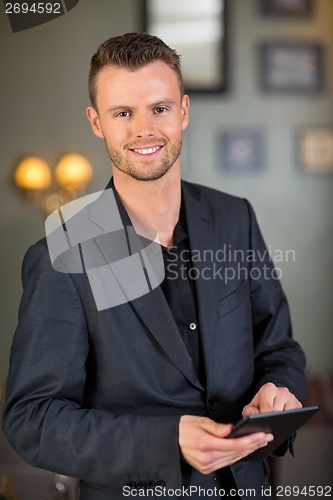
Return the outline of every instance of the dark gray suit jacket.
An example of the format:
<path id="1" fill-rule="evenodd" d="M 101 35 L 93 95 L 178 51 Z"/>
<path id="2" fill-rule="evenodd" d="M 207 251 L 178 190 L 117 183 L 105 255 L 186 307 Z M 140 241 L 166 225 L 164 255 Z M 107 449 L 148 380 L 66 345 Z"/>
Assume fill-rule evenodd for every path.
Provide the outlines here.
<path id="1" fill-rule="evenodd" d="M 206 256 L 192 262 L 201 278 L 195 282 L 205 370 L 205 387 L 199 382 L 195 367 L 184 345 L 160 287 L 133 301 L 98 312 L 86 274 L 68 274 L 56 272 L 51 266 L 46 241 L 42 240 L 30 248 L 25 257 L 23 268 L 24 291 L 19 314 L 19 323 L 12 346 L 6 406 L 3 415 L 3 427 L 11 444 L 26 461 L 36 466 L 83 479 L 82 499 L 122 498 L 122 488 L 130 482 L 164 481 L 167 488 L 178 488 L 182 485 L 181 461 L 178 443 L 178 422 L 182 414 L 203 414 L 198 399 L 206 401 L 206 413 L 219 422 L 234 422 L 240 418 L 243 406 L 248 403 L 259 388 L 268 381 L 287 387 L 302 401 L 305 395 L 304 356 L 298 344 L 292 340 L 288 306 L 279 282 L 271 277 L 272 267 L 253 212 L 247 201 L 206 188 L 183 182 L 183 194 L 191 250 Z M 241 488 L 259 487 L 265 483 L 266 470 L 262 461 L 245 461 L 231 467 L 237 486 Z M 228 255 L 228 250 L 240 250 Z M 87 224 L 93 223 L 87 216 Z"/>

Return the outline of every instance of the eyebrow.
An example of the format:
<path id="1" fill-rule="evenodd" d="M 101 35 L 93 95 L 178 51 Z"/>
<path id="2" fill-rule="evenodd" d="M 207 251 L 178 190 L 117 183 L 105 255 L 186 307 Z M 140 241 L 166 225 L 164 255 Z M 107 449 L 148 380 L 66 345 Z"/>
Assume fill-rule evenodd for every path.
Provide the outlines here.
<path id="1" fill-rule="evenodd" d="M 151 106 L 148 107 L 156 107 L 166 105 L 175 105 L 176 103 L 176 101 L 168 99 L 164 99 L 166 100 L 160 100 L 149 105 Z M 116 106 L 108 108 L 107 112 L 114 112 L 120 110 L 130 110 L 134 109 L 130 106 L 126 105 L 116 105 Z"/>

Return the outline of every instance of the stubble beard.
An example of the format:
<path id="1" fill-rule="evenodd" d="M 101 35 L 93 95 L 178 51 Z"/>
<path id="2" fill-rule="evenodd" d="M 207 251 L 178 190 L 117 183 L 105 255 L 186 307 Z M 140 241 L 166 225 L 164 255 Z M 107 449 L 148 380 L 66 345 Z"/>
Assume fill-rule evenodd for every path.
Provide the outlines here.
<path id="1" fill-rule="evenodd" d="M 124 154 L 109 147 L 106 142 L 106 147 L 112 163 L 114 167 L 138 181 L 143 181 L 145 182 L 158 180 L 166 174 L 174 164 L 180 156 L 182 145 L 182 140 L 180 139 L 174 146 L 170 147 L 170 152 L 164 151 L 164 157 L 160 160 L 160 164 L 153 169 L 155 170 L 146 172 L 139 168 L 138 168 L 134 161 L 130 161 Z"/>

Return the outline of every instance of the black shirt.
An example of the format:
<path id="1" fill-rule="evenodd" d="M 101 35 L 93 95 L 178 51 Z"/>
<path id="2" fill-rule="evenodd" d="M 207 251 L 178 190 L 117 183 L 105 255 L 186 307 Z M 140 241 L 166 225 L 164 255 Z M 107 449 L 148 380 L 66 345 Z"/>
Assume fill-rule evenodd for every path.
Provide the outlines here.
<path id="1" fill-rule="evenodd" d="M 197 369 L 199 379 L 202 383 L 203 372 L 199 325 L 197 315 L 195 288 L 195 274 L 192 265 L 190 254 L 191 254 L 187 229 L 185 212 L 182 206 L 180 214 L 180 218 L 175 228 L 174 235 L 174 244 L 171 248 L 162 247 L 162 251 L 165 269 L 165 278 L 161 284 L 162 289 L 172 313 L 186 347 Z"/>

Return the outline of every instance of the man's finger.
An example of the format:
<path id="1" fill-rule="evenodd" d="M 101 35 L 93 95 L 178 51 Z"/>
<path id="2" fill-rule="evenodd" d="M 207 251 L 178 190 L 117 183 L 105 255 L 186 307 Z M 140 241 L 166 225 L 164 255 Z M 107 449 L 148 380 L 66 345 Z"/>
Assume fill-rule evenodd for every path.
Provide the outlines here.
<path id="1" fill-rule="evenodd" d="M 250 404 L 250 405 L 245 406 L 242 413 L 243 417 L 249 416 L 250 415 L 259 414 L 260 412 L 258 408 L 257 407 Z"/>

